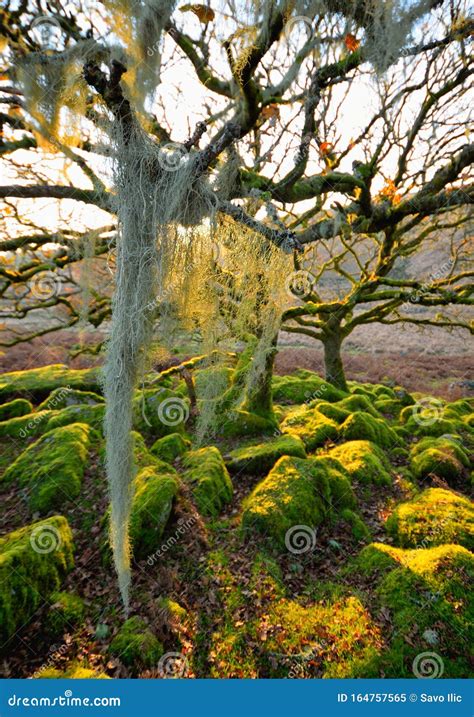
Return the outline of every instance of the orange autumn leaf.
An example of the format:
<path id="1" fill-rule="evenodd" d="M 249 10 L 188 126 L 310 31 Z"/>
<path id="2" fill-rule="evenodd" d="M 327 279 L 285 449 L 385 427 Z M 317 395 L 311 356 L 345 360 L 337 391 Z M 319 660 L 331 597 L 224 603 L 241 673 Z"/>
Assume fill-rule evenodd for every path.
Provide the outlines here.
<path id="1" fill-rule="evenodd" d="M 198 18 L 202 23 L 207 24 L 212 21 L 215 17 L 215 13 L 210 7 L 200 4 L 187 4 L 178 9 L 182 12 L 193 12 Z"/>
<path id="2" fill-rule="evenodd" d="M 388 179 L 379 194 L 382 199 L 387 199 L 394 204 L 400 203 L 401 199 L 401 195 L 397 191 L 396 187 L 392 179 Z"/>
<path id="3" fill-rule="evenodd" d="M 266 120 L 267 119 L 278 118 L 280 113 L 279 108 L 277 104 L 273 103 L 264 107 L 261 112 L 261 117 Z"/>
<path id="4" fill-rule="evenodd" d="M 353 34 L 349 33 L 344 37 L 344 42 L 346 47 L 350 52 L 354 52 L 358 49 L 360 45 L 360 42 Z"/>

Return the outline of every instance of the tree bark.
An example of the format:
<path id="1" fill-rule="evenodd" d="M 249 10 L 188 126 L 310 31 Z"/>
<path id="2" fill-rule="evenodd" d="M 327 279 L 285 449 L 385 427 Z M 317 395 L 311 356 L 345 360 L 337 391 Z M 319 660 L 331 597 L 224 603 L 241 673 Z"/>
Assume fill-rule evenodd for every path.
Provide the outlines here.
<path id="1" fill-rule="evenodd" d="M 348 391 L 341 354 L 341 350 L 343 338 L 340 333 L 334 331 L 327 334 L 323 341 L 324 349 L 325 377 L 327 381 L 336 387 L 344 391 Z"/>
<path id="2" fill-rule="evenodd" d="M 251 412 L 266 418 L 273 418 L 272 379 L 275 360 L 277 350 L 276 346 L 278 335 L 277 334 L 266 357 L 264 371 L 258 382 L 253 386 L 247 389 L 244 402 L 242 408 L 247 411 Z"/>

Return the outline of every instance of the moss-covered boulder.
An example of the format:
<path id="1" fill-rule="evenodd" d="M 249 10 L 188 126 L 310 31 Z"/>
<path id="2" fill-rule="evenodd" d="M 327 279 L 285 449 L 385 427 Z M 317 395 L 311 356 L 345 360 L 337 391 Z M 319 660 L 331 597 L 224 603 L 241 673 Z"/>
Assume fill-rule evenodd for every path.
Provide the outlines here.
<path id="1" fill-rule="evenodd" d="M 136 559 L 144 559 L 159 547 L 160 541 L 171 513 L 174 500 L 178 491 L 179 485 L 177 473 L 169 464 L 157 460 L 155 464 L 142 468 L 137 474 L 134 481 L 134 494 L 131 511 L 130 522 L 130 536 L 133 554 Z"/>
<path id="2" fill-rule="evenodd" d="M 375 401 L 374 405 L 378 412 L 386 416 L 394 419 L 398 418 L 403 406 L 397 399 L 383 398 Z"/>
<path id="3" fill-rule="evenodd" d="M 355 504 L 354 496 L 348 479 L 341 465 L 334 459 L 326 458 L 306 458 L 281 457 L 265 479 L 258 484 L 243 504 L 242 525 L 244 531 L 251 533 L 259 533 L 270 539 L 273 545 L 284 549 L 286 536 L 291 527 L 301 525 L 313 529 L 332 518 L 345 508 L 353 508 Z"/>
<path id="4" fill-rule="evenodd" d="M 0 638 L 3 644 L 15 633 L 18 628 L 24 625 L 51 593 L 59 589 L 62 580 L 73 567 L 73 552 L 72 533 L 66 519 L 61 516 L 53 516 L 10 533 L 0 539 Z"/>
<path id="5" fill-rule="evenodd" d="M 136 674 L 145 669 L 149 669 L 156 668 L 164 651 L 162 645 L 150 629 L 145 621 L 137 616 L 134 616 L 125 621 L 112 641 L 109 647 L 110 653 L 121 661 L 125 665 L 131 669 L 132 673 Z"/>
<path id="6" fill-rule="evenodd" d="M 45 432 L 47 423 L 52 417 L 56 415 L 55 411 L 45 410 L 43 411 L 30 413 L 0 422 L 0 437 L 19 438 L 23 439 L 36 437 Z"/>
<path id="7" fill-rule="evenodd" d="M 440 438 L 433 438 L 425 437 L 412 447 L 410 454 L 410 462 L 412 471 L 415 477 L 421 480 L 426 479 L 431 475 L 440 477 L 450 484 L 454 484 L 465 477 L 471 462 L 458 440 L 444 437 Z"/>
<path id="8" fill-rule="evenodd" d="M 273 440 L 263 443 L 249 445 L 233 450 L 226 458 L 226 465 L 231 473 L 236 473 L 245 472 L 256 475 L 265 475 L 274 465 L 279 458 L 283 456 L 293 456 L 303 458 L 307 457 L 304 444 L 300 438 L 288 434 L 284 434 Z"/>
<path id="9" fill-rule="evenodd" d="M 183 463 L 184 470 L 183 477 L 184 482 L 189 485 L 193 498 L 200 513 L 206 516 L 216 516 L 226 504 L 232 500 L 233 488 L 231 480 L 220 451 L 215 446 L 202 448 L 188 453 L 184 456 Z"/>
<path id="10" fill-rule="evenodd" d="M 87 666 L 77 663 L 72 663 L 65 671 L 52 667 L 48 667 L 40 670 L 32 676 L 33 678 L 44 679 L 110 679 L 105 673 Z"/>
<path id="11" fill-rule="evenodd" d="M 45 630 L 52 636 L 57 637 L 61 636 L 66 632 L 74 631 L 83 622 L 85 611 L 84 601 L 78 596 L 71 593 L 54 591 L 49 597 L 49 608 L 44 623 Z"/>
<path id="12" fill-rule="evenodd" d="M 27 399 L 17 398 L 0 406 L 0 422 L 7 421 L 12 418 L 20 417 L 33 412 L 33 405 Z"/>
<path id="13" fill-rule="evenodd" d="M 173 433 L 184 433 L 185 427 L 188 420 L 190 411 L 188 399 L 167 388 L 161 387 L 138 391 L 133 401 L 133 425 L 136 430 L 155 439 Z"/>
<path id="14" fill-rule="evenodd" d="M 272 381 L 273 393 L 273 399 L 276 403 L 287 404 L 297 404 L 308 403 L 315 400 L 323 400 L 329 402 L 334 402 L 343 399 L 347 394 L 333 386 L 313 372 L 305 370 L 299 370 L 292 375 L 280 376 L 274 376 Z"/>
<path id="15" fill-rule="evenodd" d="M 81 369 L 70 369 L 62 364 L 56 364 L 33 369 L 1 374 L 0 379 L 0 401 L 15 397 L 23 397 L 35 403 L 43 400 L 55 389 L 65 387 L 87 391 L 100 392 L 101 377 L 99 368 Z"/>
<path id="16" fill-rule="evenodd" d="M 391 427 L 387 423 L 384 419 L 375 417 L 367 412 L 361 411 L 356 411 L 348 417 L 341 427 L 340 432 L 344 440 L 348 441 L 361 439 L 370 441 L 384 448 L 393 448 L 400 444 L 400 439 Z"/>
<path id="17" fill-rule="evenodd" d="M 350 441 L 341 444 L 332 449 L 329 453 L 330 456 L 337 459 L 343 466 L 351 478 L 363 484 L 390 485 L 392 481 L 390 474 L 391 467 L 389 462 L 382 449 L 373 442 L 362 440 Z"/>
<path id="18" fill-rule="evenodd" d="M 293 411 L 287 415 L 280 425 L 281 432 L 295 436 L 301 439 L 308 451 L 324 445 L 328 441 L 333 441 L 337 439 L 339 435 L 339 430 L 336 422 L 323 414 L 316 408 L 304 406 Z"/>
<path id="19" fill-rule="evenodd" d="M 374 609 L 384 609 L 389 616 L 393 628 L 388 649 L 381 654 L 378 663 L 378 670 L 386 677 L 414 677 L 413 664 L 419 654 L 430 649 L 431 643 L 427 641 L 426 634 L 435 631 L 438 645 L 436 652 L 443 657 L 443 677 L 465 677 L 470 674 L 469 653 L 474 640 L 472 615 L 474 609 L 472 592 L 469 588 L 474 577 L 474 555 L 460 545 L 448 544 L 426 549 L 407 550 L 376 543 L 363 549 L 357 558 L 344 569 L 348 575 L 356 574 L 372 585 L 374 589 L 371 599 Z"/>
<path id="20" fill-rule="evenodd" d="M 60 428 L 54 429 L 45 434 L 37 441 L 24 450 L 3 474 L 3 482 L 16 481 L 23 488 L 27 489 L 30 510 L 44 513 L 63 506 L 64 502 L 76 498 L 80 493 L 83 475 L 87 461 L 91 427 L 85 424 L 73 424 Z"/>
<path id="21" fill-rule="evenodd" d="M 82 391 L 63 386 L 52 391 L 49 395 L 37 408 L 38 411 L 45 410 L 59 410 L 70 406 L 81 405 L 89 405 L 104 404 L 104 398 L 99 394 L 89 391 Z"/>
<path id="22" fill-rule="evenodd" d="M 464 497 L 451 491 L 438 488 L 429 488 L 412 500 L 398 505 L 386 522 L 386 528 L 389 533 L 401 547 L 431 547 L 446 543 L 453 543 L 462 545 L 470 550 L 474 550 L 474 507 L 471 501 Z"/>
<path id="23" fill-rule="evenodd" d="M 74 423 L 80 423 L 89 425 L 93 429 L 102 433 L 103 429 L 104 416 L 105 412 L 105 404 L 90 405 L 84 404 L 82 405 L 75 405 L 69 406 L 58 411 L 48 420 L 46 427 L 47 431 Z"/>
<path id="24" fill-rule="evenodd" d="M 216 433 L 218 437 L 227 438 L 252 437 L 256 436 L 273 435 L 277 427 L 276 419 L 272 417 L 264 417 L 248 411 L 240 409 L 235 409 L 220 415 Z"/>
<path id="25" fill-rule="evenodd" d="M 331 403 L 324 401 L 319 401 L 313 406 L 321 413 L 325 416 L 338 424 L 342 423 L 347 419 L 351 412 L 341 407 L 342 402 L 335 403 Z"/>
<path id="26" fill-rule="evenodd" d="M 363 412 L 368 413 L 375 417 L 380 417 L 375 405 L 375 401 L 370 398 L 370 397 L 358 394 L 353 394 L 345 398 L 336 404 L 337 406 L 345 411 L 349 414 L 362 411 Z"/>
<path id="27" fill-rule="evenodd" d="M 152 446 L 150 450 L 153 455 L 166 462 L 171 463 L 179 457 L 181 457 L 191 446 L 191 442 L 178 433 L 172 433 L 157 440 Z"/>

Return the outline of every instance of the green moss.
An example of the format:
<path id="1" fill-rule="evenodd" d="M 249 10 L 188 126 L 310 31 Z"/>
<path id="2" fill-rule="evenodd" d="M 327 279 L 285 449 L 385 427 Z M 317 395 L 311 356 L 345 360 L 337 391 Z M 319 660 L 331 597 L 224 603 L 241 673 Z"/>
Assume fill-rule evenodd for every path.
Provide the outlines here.
<path id="1" fill-rule="evenodd" d="M 25 399 L 17 398 L 0 406 L 0 422 L 6 421 L 12 418 L 20 417 L 33 412 L 33 407 L 31 403 Z"/>
<path id="2" fill-rule="evenodd" d="M 375 408 L 382 414 L 390 417 L 397 418 L 402 410 L 402 404 L 398 400 L 394 399 L 387 398 L 383 398 L 375 401 Z"/>
<path id="3" fill-rule="evenodd" d="M 65 592 L 53 592 L 49 598 L 50 606 L 44 622 L 44 626 L 47 632 L 52 636 L 57 637 L 61 636 L 66 632 L 70 632 L 83 622 L 85 610 L 83 601 L 79 596 Z"/>
<path id="4" fill-rule="evenodd" d="M 133 401 L 133 425 L 136 430 L 155 439 L 174 433 L 184 433 L 185 426 L 189 416 L 189 400 L 176 394 L 178 393 L 162 387 L 157 389 L 146 389 L 138 392 Z"/>
<path id="5" fill-rule="evenodd" d="M 363 484 L 391 485 L 392 481 L 390 474 L 390 464 L 381 448 L 370 441 L 360 440 L 356 441 L 351 441 L 338 445 L 329 452 L 330 456 L 337 459 L 352 478 Z"/>
<path id="6" fill-rule="evenodd" d="M 206 516 L 216 516 L 226 504 L 231 501 L 233 492 L 232 483 L 223 459 L 217 447 L 211 446 L 190 452 L 184 456 L 183 463 L 184 470 L 183 479 L 190 487 L 193 498 L 200 513 Z"/>
<path id="7" fill-rule="evenodd" d="M 386 528 L 401 547 L 431 547 L 445 543 L 455 543 L 474 550 L 474 507 L 469 500 L 453 492 L 438 488 L 431 488 L 424 491 L 411 501 L 398 505 L 386 523 Z"/>
<path id="8" fill-rule="evenodd" d="M 406 423 L 406 428 L 414 435 L 420 437 L 426 436 L 429 437 L 440 437 L 446 434 L 456 434 L 463 425 L 461 421 L 443 418 L 439 418 L 432 423 L 420 423 L 413 415 Z M 423 421 L 423 415 L 420 413 L 420 421 Z"/>
<path id="9" fill-rule="evenodd" d="M 194 371 L 194 379 L 195 387 L 198 398 L 216 398 L 224 394 L 227 389 L 231 386 L 234 373 L 232 368 L 224 366 L 217 366 Z"/>
<path id="10" fill-rule="evenodd" d="M 310 402 L 314 400 L 322 400 L 330 402 L 338 401 L 344 398 L 346 394 L 333 386 L 311 371 L 299 370 L 294 375 L 286 376 L 274 376 L 272 381 L 273 391 L 273 399 L 276 403 L 287 404 L 300 404 Z"/>
<path id="11" fill-rule="evenodd" d="M 374 401 L 369 398 L 368 396 L 354 394 L 347 397 L 338 403 L 337 406 L 341 408 L 349 414 L 360 411 L 368 413 L 375 417 L 379 417 L 379 413 L 374 406 Z"/>
<path id="12" fill-rule="evenodd" d="M 321 413 L 325 416 L 338 424 L 343 423 L 350 414 L 350 411 L 346 410 L 340 406 L 342 402 L 338 403 L 329 403 L 324 401 L 322 402 L 317 402 L 314 407 Z"/>
<path id="13" fill-rule="evenodd" d="M 300 438 L 290 435 L 282 435 L 277 438 L 264 443 L 249 445 L 233 450 L 226 459 L 226 464 L 231 473 L 239 473 L 243 471 L 256 475 L 264 475 L 271 469 L 279 458 L 283 456 L 294 456 L 302 458 L 306 458 L 306 453 L 304 445 Z"/>
<path id="14" fill-rule="evenodd" d="M 43 411 L 26 414 L 0 422 L 0 437 L 21 438 L 29 438 L 36 437 L 45 431 L 45 428 L 48 422 L 56 413 L 55 411 Z"/>
<path id="15" fill-rule="evenodd" d="M 0 635 L 2 643 L 8 640 L 18 628 L 25 624 L 49 595 L 59 589 L 62 580 L 73 567 L 73 553 L 72 534 L 66 518 L 60 516 L 53 516 L 22 528 L 0 538 Z"/>
<path id="16" fill-rule="evenodd" d="M 110 679 L 106 674 L 91 668 L 75 663 L 74 663 L 64 671 L 51 667 L 38 671 L 33 677 L 44 679 Z"/>
<path id="17" fill-rule="evenodd" d="M 430 646 L 424 640 L 425 631 L 436 629 L 439 642 L 443 645 L 444 677 L 465 677 L 471 673 L 467 656 L 474 639 L 472 627 L 473 602 L 469 587 L 474 577 L 474 556 L 462 546 L 449 544 L 427 549 L 405 550 L 382 544 L 372 544 L 366 548 L 345 568 L 348 574 L 360 574 L 370 580 L 375 588 L 374 595 L 379 607 L 389 611 L 393 628 L 389 650 L 380 656 L 379 669 L 387 677 L 413 677 L 412 664 L 415 657 Z"/>
<path id="18" fill-rule="evenodd" d="M 183 455 L 190 447 L 190 442 L 178 433 L 173 433 L 157 440 L 152 446 L 150 450 L 153 455 L 166 462 L 171 463 L 177 458 Z"/>
<path id="19" fill-rule="evenodd" d="M 373 390 L 376 395 L 381 398 L 396 399 L 396 394 L 394 388 L 383 384 L 373 384 Z"/>
<path id="20" fill-rule="evenodd" d="M 473 413 L 474 407 L 474 401 L 467 399 L 458 399 L 458 400 L 447 404 L 444 411 L 444 416 L 447 418 L 454 418 L 461 419 Z"/>
<path id="21" fill-rule="evenodd" d="M 315 408 L 307 407 L 303 406 L 293 411 L 285 418 L 281 424 L 281 431 L 297 437 L 301 439 L 309 451 L 324 445 L 329 440 L 333 441 L 338 438 L 339 432 L 337 424 L 332 420 L 321 413 Z"/>
<path id="22" fill-rule="evenodd" d="M 133 554 L 136 559 L 144 559 L 159 547 L 160 541 L 171 513 L 173 502 L 179 488 L 177 473 L 170 465 L 157 461 L 156 465 L 145 467 L 138 472 L 134 481 L 134 492 L 130 520 L 130 536 Z"/>
<path id="23" fill-rule="evenodd" d="M 362 439 L 370 441 L 382 447 L 387 448 L 395 447 L 400 443 L 397 435 L 384 419 L 375 417 L 368 413 L 362 411 L 358 411 L 350 415 L 348 419 L 341 425 L 341 434 L 345 441 Z"/>
<path id="24" fill-rule="evenodd" d="M 73 424 L 68 426 L 51 430 L 21 453 L 11 466 L 4 472 L 3 481 L 17 481 L 21 487 L 28 489 L 30 510 L 44 513 L 64 505 L 65 501 L 74 499 L 79 495 L 85 466 L 87 461 L 90 438 L 90 427 L 84 424 Z"/>
<path id="25" fill-rule="evenodd" d="M 69 388 L 64 386 L 59 388 L 54 389 L 45 400 L 37 408 L 38 411 L 45 410 L 59 410 L 70 406 L 81 405 L 94 405 L 104 403 L 103 397 L 96 393 L 88 391 L 83 391 Z"/>
<path id="26" fill-rule="evenodd" d="M 250 437 L 264 435 L 270 435 L 275 432 L 277 425 L 275 420 L 263 417 L 243 410 L 238 409 L 228 412 L 222 416 L 222 421 L 219 425 L 218 433 L 221 437 L 225 438 Z"/>
<path id="27" fill-rule="evenodd" d="M 144 669 L 151 669 L 157 666 L 164 651 L 162 645 L 148 627 L 144 620 L 136 616 L 134 616 L 125 621 L 112 641 L 109 647 L 110 653 L 116 657 L 136 674 Z"/>
<path id="28" fill-rule="evenodd" d="M 369 539 L 371 535 L 369 529 L 359 515 L 355 512 L 349 509 L 344 509 L 341 513 L 341 519 L 350 525 L 353 537 L 358 541 L 365 541 Z"/>
<path id="29" fill-rule="evenodd" d="M 357 597 L 350 596 L 336 601 L 321 601 L 315 605 L 306 607 L 292 600 L 283 600 L 273 603 L 268 613 L 263 619 L 268 626 L 268 638 L 265 643 L 264 652 L 267 657 L 267 668 L 270 677 L 294 677 L 353 678 L 366 676 L 384 644 L 381 633 L 368 611 Z"/>
<path id="30" fill-rule="evenodd" d="M 48 421 L 46 428 L 47 431 L 60 427 L 69 425 L 75 423 L 87 424 L 96 430 L 102 432 L 103 428 L 103 423 L 105 411 L 105 406 L 100 404 L 94 405 L 75 405 L 69 406 L 58 411 Z"/>
<path id="31" fill-rule="evenodd" d="M 69 369 L 66 365 L 57 364 L 29 370 L 5 373 L 0 376 L 0 399 L 19 397 L 24 397 L 34 402 L 44 400 L 54 389 L 65 387 L 87 391 L 100 392 L 100 369 L 95 368 L 87 369 Z"/>
<path id="32" fill-rule="evenodd" d="M 282 457 L 263 481 L 258 484 L 243 504 L 242 525 L 245 532 L 259 533 L 270 539 L 273 545 L 284 548 L 286 532 L 295 525 L 303 525 L 313 529 L 324 521 L 328 521 L 337 512 L 346 507 L 353 508 L 355 501 L 350 485 L 336 461 L 318 458 L 305 459 L 289 457 Z"/>
<path id="33" fill-rule="evenodd" d="M 470 464 L 469 458 L 457 441 L 442 437 L 444 438 L 424 438 L 412 448 L 410 454 L 411 468 L 415 477 L 422 480 L 432 474 L 444 479 L 449 483 L 461 479 L 465 473 Z"/>

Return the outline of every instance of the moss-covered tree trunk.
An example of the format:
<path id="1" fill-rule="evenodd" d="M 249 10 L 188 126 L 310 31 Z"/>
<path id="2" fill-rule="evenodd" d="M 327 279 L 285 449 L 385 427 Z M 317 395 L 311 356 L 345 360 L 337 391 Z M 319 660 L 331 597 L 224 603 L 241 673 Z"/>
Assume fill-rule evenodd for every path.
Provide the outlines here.
<path id="1" fill-rule="evenodd" d="M 327 331 L 323 340 L 324 350 L 325 376 L 326 380 L 333 385 L 341 390 L 348 391 L 348 388 L 345 376 L 341 353 L 341 349 L 344 336 L 336 329 L 332 329 Z"/>
<path id="2" fill-rule="evenodd" d="M 248 387 L 246 393 L 243 405 L 243 409 L 266 418 L 273 418 L 272 382 L 275 359 L 277 351 L 276 347 L 278 334 L 273 339 L 271 346 L 266 355 L 264 370 L 254 385 Z"/>

